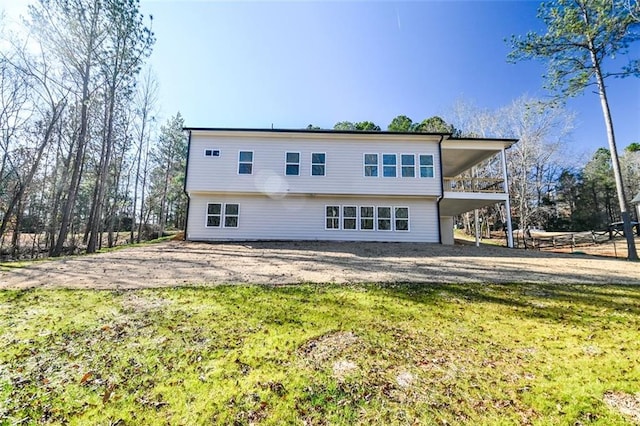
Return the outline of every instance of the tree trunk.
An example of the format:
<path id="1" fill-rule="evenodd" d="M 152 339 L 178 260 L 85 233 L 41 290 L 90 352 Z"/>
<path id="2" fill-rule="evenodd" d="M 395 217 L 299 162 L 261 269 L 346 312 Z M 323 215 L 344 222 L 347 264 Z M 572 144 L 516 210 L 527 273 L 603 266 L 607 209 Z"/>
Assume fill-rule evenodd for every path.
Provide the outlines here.
<path id="1" fill-rule="evenodd" d="M 606 88 L 598 59 L 595 53 L 593 41 L 589 38 L 589 48 L 598 86 L 598 92 L 604 117 L 611 157 L 612 164 L 623 225 L 624 234 L 626 238 L 629 260 L 638 260 L 638 257 L 631 225 L 630 216 L 627 209 L 627 205 L 621 173 L 614 132 L 613 124 L 607 97 Z"/>

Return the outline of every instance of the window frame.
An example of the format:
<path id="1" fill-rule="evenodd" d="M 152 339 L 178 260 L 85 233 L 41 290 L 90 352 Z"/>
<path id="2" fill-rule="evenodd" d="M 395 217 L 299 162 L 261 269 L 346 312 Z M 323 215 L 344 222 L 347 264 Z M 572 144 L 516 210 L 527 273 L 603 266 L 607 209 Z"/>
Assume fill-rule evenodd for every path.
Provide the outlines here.
<path id="1" fill-rule="evenodd" d="M 363 206 L 358 206 L 359 226 L 359 230 L 367 232 L 376 232 L 376 206 L 365 205 Z M 372 228 L 366 228 L 362 226 L 362 220 L 372 220 Z M 372 212 L 372 217 L 362 215 L 362 209 L 366 208 L 370 208 Z"/>
<path id="2" fill-rule="evenodd" d="M 375 178 L 379 177 L 380 155 L 379 153 L 364 153 L 363 156 L 363 176 L 367 178 Z M 375 165 L 373 164 L 369 164 L 365 161 L 368 155 L 373 155 L 376 157 L 376 161 Z M 367 175 L 367 167 L 375 167 L 375 175 Z"/>
<path id="3" fill-rule="evenodd" d="M 327 204 L 324 208 L 325 218 L 324 223 L 325 221 L 325 230 L 334 231 L 341 231 L 341 205 L 331 205 Z M 333 208 L 337 209 L 337 216 L 329 216 L 327 208 Z M 337 221 L 337 227 L 328 227 L 328 220 Z"/>
<path id="4" fill-rule="evenodd" d="M 391 206 L 376 206 L 376 231 L 385 232 L 392 232 L 393 230 L 393 207 Z M 389 228 L 387 229 L 380 229 L 379 224 L 380 224 L 380 220 L 388 220 L 389 222 Z M 380 209 L 389 209 L 389 215 L 388 219 L 387 217 L 380 218 Z"/>
<path id="5" fill-rule="evenodd" d="M 419 155 L 418 153 L 418 164 L 419 172 L 418 174 L 419 178 L 430 179 L 434 179 L 435 177 L 435 159 L 433 154 L 420 153 Z M 422 157 L 431 157 L 431 165 L 422 165 Z M 432 176 L 423 176 L 422 173 L 423 168 L 426 170 L 431 170 L 431 172 Z"/>
<path id="6" fill-rule="evenodd" d="M 352 205 L 343 205 L 341 213 L 341 222 L 342 230 L 349 231 L 358 231 L 359 227 L 358 226 L 358 206 Z M 352 208 L 354 209 L 354 216 L 346 216 L 345 209 Z M 353 220 L 354 226 L 353 228 L 347 228 L 345 224 L 345 220 Z"/>
<path id="7" fill-rule="evenodd" d="M 403 178 L 415 178 L 416 176 L 416 155 L 411 153 L 404 153 L 400 154 L 400 177 Z M 408 157 L 410 156 L 413 160 L 413 164 L 409 165 L 405 165 L 404 162 L 404 157 Z M 404 174 L 405 168 L 411 168 L 412 170 L 412 175 L 410 176 L 405 176 Z"/>
<path id="8" fill-rule="evenodd" d="M 397 178 L 398 176 L 397 171 L 398 159 L 398 155 L 395 153 L 382 153 L 382 173 L 381 177 L 384 178 Z M 393 166 L 389 165 L 386 165 L 384 160 L 385 156 L 393 156 L 395 160 Z M 393 167 L 394 171 L 394 175 L 392 176 L 387 176 L 385 172 L 385 169 L 389 167 Z"/>
<path id="9" fill-rule="evenodd" d="M 311 155 L 311 160 L 310 175 L 313 177 L 322 177 L 326 176 L 326 170 L 327 156 L 326 152 L 312 152 Z M 323 163 L 318 163 L 313 161 L 314 155 L 318 155 L 319 154 L 323 155 L 324 161 Z M 321 174 L 314 174 L 314 166 L 322 166 L 323 168 L 323 173 Z"/>
<path id="10" fill-rule="evenodd" d="M 253 173 L 253 167 L 255 158 L 254 153 L 254 151 L 250 150 L 239 150 L 238 153 L 238 166 L 237 171 L 238 175 L 252 175 Z M 251 160 L 250 162 L 246 161 L 241 161 L 241 157 L 242 153 L 251 153 Z M 241 173 L 241 166 L 247 164 L 251 165 L 250 166 L 250 172 L 248 173 Z"/>
<path id="11" fill-rule="evenodd" d="M 285 176 L 300 176 L 301 162 L 301 152 L 289 151 L 285 153 Z M 298 161 L 296 162 L 289 162 L 288 159 L 289 154 L 297 154 L 298 156 Z M 295 174 L 289 174 L 289 169 L 288 171 L 289 166 L 297 166 L 297 173 Z"/>
<path id="12" fill-rule="evenodd" d="M 396 232 L 410 232 L 410 210 L 408 206 L 394 206 L 392 211 L 393 217 L 393 231 Z M 406 209 L 407 214 L 407 218 L 398 218 L 396 213 L 396 209 Z M 397 220 L 406 221 L 407 227 L 407 229 L 398 229 L 397 226 Z"/>
<path id="13" fill-rule="evenodd" d="M 239 213 L 240 207 L 239 209 L 240 204 L 238 203 L 225 203 L 224 206 L 223 213 L 224 211 L 223 224 L 223 228 L 239 228 Z M 233 206 L 234 204 L 237 208 L 237 213 L 235 214 L 228 214 L 227 211 L 227 207 L 229 206 Z M 236 220 L 236 224 L 235 226 L 231 226 L 227 225 L 227 218 L 235 218 Z"/>
<path id="14" fill-rule="evenodd" d="M 213 203 L 207 203 L 205 213 L 205 228 L 220 228 L 222 227 L 223 219 L 223 213 L 224 203 L 215 203 L 211 202 Z M 213 214 L 209 213 L 209 206 L 212 205 L 218 205 L 220 209 L 218 214 Z M 217 216 L 218 218 L 218 225 L 209 225 L 209 218 L 211 217 L 215 217 Z"/>

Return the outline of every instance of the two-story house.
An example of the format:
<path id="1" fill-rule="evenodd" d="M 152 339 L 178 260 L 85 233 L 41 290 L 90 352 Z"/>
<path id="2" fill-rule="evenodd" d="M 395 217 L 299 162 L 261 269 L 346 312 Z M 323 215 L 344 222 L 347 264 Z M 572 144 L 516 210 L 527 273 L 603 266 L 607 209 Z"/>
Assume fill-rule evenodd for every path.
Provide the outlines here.
<path id="1" fill-rule="evenodd" d="M 509 201 L 504 151 L 516 140 L 452 138 L 450 134 L 308 130 L 185 128 L 189 135 L 189 144 L 185 188 L 189 199 L 185 239 L 202 241 L 249 240 L 312 240 L 425 242 L 453 244 L 453 216 L 496 203 L 505 203 L 509 228 Z M 503 174 L 499 179 L 460 178 L 461 174 L 482 161 L 500 155 Z"/>

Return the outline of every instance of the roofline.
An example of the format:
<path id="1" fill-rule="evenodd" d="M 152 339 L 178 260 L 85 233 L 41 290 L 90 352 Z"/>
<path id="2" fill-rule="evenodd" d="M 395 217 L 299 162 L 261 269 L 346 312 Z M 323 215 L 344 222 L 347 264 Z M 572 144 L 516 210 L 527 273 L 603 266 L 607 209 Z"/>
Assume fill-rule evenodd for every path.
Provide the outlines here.
<path id="1" fill-rule="evenodd" d="M 313 129 L 288 129 L 266 128 L 246 128 L 202 127 L 183 127 L 182 131 L 200 131 L 223 132 L 240 132 L 271 133 L 317 134 L 356 135 L 370 134 L 368 135 L 396 135 L 417 137 L 424 136 L 435 136 L 444 137 L 448 136 L 447 141 L 462 141 L 466 140 L 485 141 L 497 141 L 509 143 L 511 145 L 519 141 L 518 139 L 508 138 L 502 138 L 454 137 L 448 132 L 407 132 L 385 131 L 374 131 L 368 130 L 364 131 L 356 130 Z"/>
<path id="2" fill-rule="evenodd" d="M 322 134 L 355 134 L 359 135 L 364 134 L 402 135 L 411 135 L 415 136 L 420 135 L 426 136 L 430 135 L 437 136 L 444 136 L 451 135 L 451 133 L 439 132 L 405 132 L 383 131 L 376 131 L 344 130 L 322 129 L 285 129 L 263 128 L 223 128 L 201 127 L 183 127 L 183 131 L 203 131 L 236 132 L 258 132 L 281 133 Z"/>
<path id="3" fill-rule="evenodd" d="M 485 141 L 501 141 L 515 143 L 519 141 L 519 139 L 511 138 L 497 138 L 477 137 L 451 137 L 446 140 L 451 141 L 462 141 L 466 140 Z"/>

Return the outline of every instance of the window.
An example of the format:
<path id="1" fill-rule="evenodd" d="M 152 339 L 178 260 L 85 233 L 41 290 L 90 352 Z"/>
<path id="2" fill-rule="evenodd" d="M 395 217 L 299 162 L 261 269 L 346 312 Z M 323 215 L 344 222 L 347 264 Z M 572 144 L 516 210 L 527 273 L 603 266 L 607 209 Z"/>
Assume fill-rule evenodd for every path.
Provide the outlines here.
<path id="1" fill-rule="evenodd" d="M 364 176 L 369 177 L 378 177 L 378 154 L 364 154 Z"/>
<path id="2" fill-rule="evenodd" d="M 357 230 L 357 207 L 353 206 L 343 206 L 343 230 Z"/>
<path id="3" fill-rule="evenodd" d="M 239 161 L 238 174 L 252 174 L 253 158 L 253 151 L 239 151 Z"/>
<path id="4" fill-rule="evenodd" d="M 434 178 L 434 172 L 433 155 L 421 154 L 419 155 L 420 169 L 420 178 Z"/>
<path id="5" fill-rule="evenodd" d="M 295 176 L 299 175 L 300 169 L 300 153 L 294 152 L 287 152 L 285 160 L 286 165 L 285 168 L 285 174 L 289 176 Z"/>
<path id="6" fill-rule="evenodd" d="M 326 153 L 312 153 L 311 172 L 312 176 L 325 176 Z"/>
<path id="7" fill-rule="evenodd" d="M 396 170 L 397 166 L 396 160 L 397 162 L 396 154 L 382 154 L 383 168 L 383 177 L 396 177 Z"/>
<path id="8" fill-rule="evenodd" d="M 391 231 L 391 207 L 377 207 L 377 229 L 381 231 Z"/>
<path id="9" fill-rule="evenodd" d="M 206 226 L 209 227 L 219 227 L 223 224 L 225 228 L 237 228 L 239 224 L 239 205 L 235 204 L 207 203 Z"/>
<path id="10" fill-rule="evenodd" d="M 218 150 L 209 149 L 205 149 L 205 156 L 220 156 L 220 151 Z"/>
<path id="11" fill-rule="evenodd" d="M 326 214 L 325 212 L 326 220 L 326 229 L 340 229 L 340 206 L 326 206 Z"/>
<path id="12" fill-rule="evenodd" d="M 224 227 L 237 228 L 239 220 L 239 204 L 225 204 L 224 217 Z"/>
<path id="13" fill-rule="evenodd" d="M 395 231 L 409 231 L 409 211 L 408 207 L 395 207 L 394 211 L 395 227 Z"/>
<path id="14" fill-rule="evenodd" d="M 415 177 L 415 156 L 412 154 L 401 154 L 401 177 Z"/>
<path id="15" fill-rule="evenodd" d="M 374 230 L 374 207 L 362 206 L 360 209 L 360 230 Z"/>
<path id="16" fill-rule="evenodd" d="M 207 206 L 207 210 L 206 227 L 220 227 L 221 223 L 221 211 L 222 205 L 219 203 L 208 203 Z"/>

